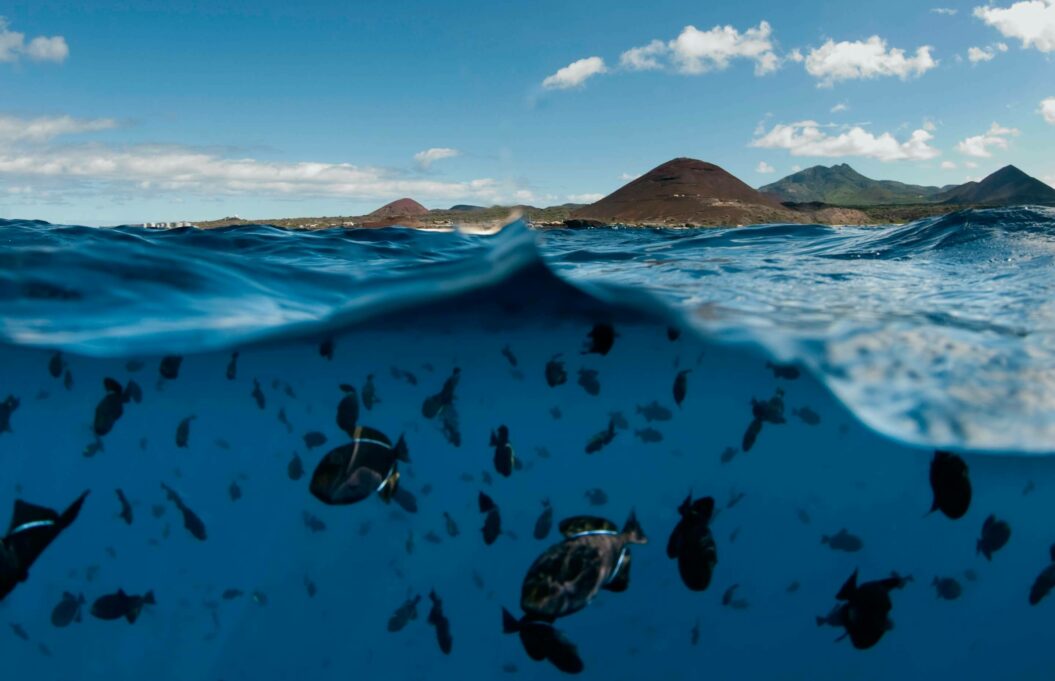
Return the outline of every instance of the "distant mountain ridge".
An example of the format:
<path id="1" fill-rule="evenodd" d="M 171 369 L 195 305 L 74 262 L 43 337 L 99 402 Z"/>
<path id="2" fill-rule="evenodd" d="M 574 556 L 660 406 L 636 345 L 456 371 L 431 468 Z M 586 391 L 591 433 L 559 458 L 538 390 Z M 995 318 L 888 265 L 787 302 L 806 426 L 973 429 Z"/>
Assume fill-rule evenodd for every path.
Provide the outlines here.
<path id="1" fill-rule="evenodd" d="M 934 197 L 935 201 L 946 204 L 968 205 L 1055 204 L 1055 189 L 1041 181 L 1028 175 L 1013 165 L 1009 165 L 991 174 L 979 182 L 969 182 L 946 191 Z"/>
<path id="2" fill-rule="evenodd" d="M 759 191 L 782 202 L 808 203 L 815 202 L 832 205 L 853 206 L 926 203 L 950 187 L 922 186 L 887 180 L 874 180 L 859 173 L 846 163 L 829 167 L 816 166 L 802 170 L 775 182 L 761 187 Z"/>

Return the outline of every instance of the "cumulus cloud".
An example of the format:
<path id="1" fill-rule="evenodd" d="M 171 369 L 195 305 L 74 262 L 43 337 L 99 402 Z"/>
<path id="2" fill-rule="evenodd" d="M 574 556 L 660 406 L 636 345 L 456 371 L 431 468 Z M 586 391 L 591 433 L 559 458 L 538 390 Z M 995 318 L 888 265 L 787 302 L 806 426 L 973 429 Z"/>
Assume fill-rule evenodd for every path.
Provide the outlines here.
<path id="1" fill-rule="evenodd" d="M 1019 134 L 1017 129 L 1003 127 L 994 122 L 986 132 L 980 135 L 969 137 L 957 144 L 957 148 L 963 155 L 979 158 L 988 158 L 992 156 L 992 149 L 1007 149 L 1010 143 L 1010 138 Z"/>
<path id="2" fill-rule="evenodd" d="M 971 63 L 988 62 L 995 58 L 997 52 L 1005 52 L 1009 49 L 1007 45 L 1001 42 L 984 48 L 974 47 L 968 48 L 967 57 Z"/>
<path id="3" fill-rule="evenodd" d="M 756 173 L 763 174 L 771 174 L 775 172 L 775 168 L 769 164 L 764 161 L 760 161 L 756 169 Z"/>
<path id="4" fill-rule="evenodd" d="M 957 163 L 950 161 L 943 161 L 940 166 L 942 170 L 953 170 L 958 168 Z"/>
<path id="5" fill-rule="evenodd" d="M 414 159 L 418 166 L 424 169 L 430 168 L 433 163 L 440 160 L 456 157 L 460 155 L 460 151 L 452 148 L 431 148 L 414 154 Z"/>
<path id="6" fill-rule="evenodd" d="M 830 109 L 830 113 L 837 113 L 844 112 L 849 110 L 849 105 L 845 103 L 839 103 L 835 105 Z"/>
<path id="7" fill-rule="evenodd" d="M 932 8 L 931 11 L 933 13 L 946 16 L 954 16 L 958 13 L 958 9 L 948 8 Z"/>
<path id="8" fill-rule="evenodd" d="M 68 116 L 42 117 L 26 119 L 0 115 L 0 142 L 8 143 L 27 142 L 46 142 L 60 136 L 101 131 L 116 128 L 118 124 L 115 120 L 107 118 L 97 119 L 79 119 Z"/>
<path id="9" fill-rule="evenodd" d="M 937 66 L 938 62 L 932 57 L 930 45 L 917 48 L 914 56 L 906 56 L 904 49 L 888 48 L 886 41 L 878 36 L 873 36 L 864 41 L 848 41 L 836 42 L 830 39 L 820 47 L 810 50 L 805 59 L 806 72 L 819 80 L 818 87 L 830 87 L 840 81 L 895 76 L 905 80 L 912 77 L 918 77 Z"/>
<path id="10" fill-rule="evenodd" d="M 596 193 L 584 193 L 582 194 L 571 194 L 567 196 L 567 200 L 572 203 L 583 204 L 593 204 L 606 196 L 604 194 Z"/>
<path id="11" fill-rule="evenodd" d="M 906 141 L 900 141 L 890 133 L 874 134 L 859 126 L 839 129 L 837 133 L 830 134 L 824 128 L 831 128 L 835 126 L 823 126 L 813 121 L 804 121 L 788 124 L 777 124 L 769 131 L 753 140 L 750 146 L 758 148 L 784 149 L 794 156 L 827 157 L 858 157 L 871 158 L 886 162 L 904 160 L 928 160 L 939 156 L 940 152 L 929 144 L 933 137 L 931 133 L 923 129 L 914 130 Z"/>
<path id="12" fill-rule="evenodd" d="M 546 89 L 568 89 L 581 86 L 590 78 L 596 75 L 605 73 L 607 69 L 602 58 L 594 56 L 578 60 L 561 69 L 544 79 L 542 86 Z"/>
<path id="13" fill-rule="evenodd" d="M 1055 125 L 1055 96 L 1042 101 L 1040 105 L 1040 112 L 1047 123 Z"/>
<path id="14" fill-rule="evenodd" d="M 1024 0 L 1013 4 L 1005 8 L 993 6 L 976 7 L 973 15 L 1000 32 L 1004 37 L 1019 40 L 1023 48 L 1033 47 L 1042 52 L 1055 52 L 1055 0 Z"/>
<path id="15" fill-rule="evenodd" d="M 64 37 L 60 36 L 47 37 L 43 36 L 35 37 L 27 43 L 24 34 L 11 30 L 8 20 L 0 16 L 0 62 L 16 62 L 25 57 L 32 61 L 61 63 L 68 57 L 69 49 Z"/>
<path id="16" fill-rule="evenodd" d="M 667 68 L 686 75 L 696 75 L 727 68 L 733 60 L 742 59 L 754 62 L 755 75 L 765 75 L 778 69 L 781 62 L 775 52 L 772 37 L 772 28 L 768 22 L 762 20 L 757 27 L 749 28 L 742 32 L 732 26 L 717 26 L 704 31 L 690 25 L 685 27 L 677 37 L 667 43 L 656 39 L 646 45 L 628 50 L 621 55 L 620 64 L 625 69 L 637 71 Z"/>

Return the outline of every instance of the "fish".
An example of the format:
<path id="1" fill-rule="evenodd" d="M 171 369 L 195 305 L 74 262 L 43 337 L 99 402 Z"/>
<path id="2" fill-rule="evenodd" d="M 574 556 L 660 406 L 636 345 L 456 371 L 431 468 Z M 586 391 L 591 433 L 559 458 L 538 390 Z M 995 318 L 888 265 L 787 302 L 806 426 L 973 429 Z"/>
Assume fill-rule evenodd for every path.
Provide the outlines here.
<path id="1" fill-rule="evenodd" d="M 243 495 L 242 489 L 241 488 L 237 481 L 232 481 L 228 489 L 228 493 L 231 501 L 237 501 L 241 499 Z"/>
<path id="2" fill-rule="evenodd" d="M 226 439 L 222 438 L 216 438 L 213 443 L 219 448 L 228 451 L 231 449 L 231 445 Z"/>
<path id="3" fill-rule="evenodd" d="M 578 375 L 578 383 L 590 396 L 596 396 L 600 394 L 601 386 L 598 377 L 598 371 L 584 368 L 579 370 Z"/>
<path id="4" fill-rule="evenodd" d="M 161 483 L 161 487 L 165 492 L 168 499 L 173 503 L 183 516 L 183 523 L 185 528 L 192 536 L 200 541 L 205 541 L 207 538 L 206 526 L 199 516 L 186 505 L 180 496 L 170 487 L 164 483 Z"/>
<path id="5" fill-rule="evenodd" d="M 91 458 L 93 457 L 105 449 L 102 439 L 96 435 L 94 440 L 86 445 L 82 451 L 82 455 L 86 458 Z"/>
<path id="6" fill-rule="evenodd" d="M 587 335 L 588 339 L 581 354 L 597 354 L 605 356 L 610 352 L 618 335 L 612 325 L 605 323 L 597 323 Z"/>
<path id="7" fill-rule="evenodd" d="M 311 431 L 303 435 L 303 440 L 307 449 L 312 449 L 326 444 L 327 438 L 324 434 L 318 431 Z"/>
<path id="8" fill-rule="evenodd" d="M 672 391 L 673 397 L 677 406 L 680 408 L 686 397 L 687 393 L 687 378 L 691 370 L 682 370 L 677 373 L 674 381 Z"/>
<path id="9" fill-rule="evenodd" d="M 498 473 L 504 477 L 508 477 L 512 474 L 516 460 L 515 451 L 509 441 L 509 431 L 508 427 L 504 425 L 500 425 L 497 430 L 491 432 L 490 441 L 490 446 L 494 447 L 494 456 L 493 461 L 495 469 Z"/>
<path id="10" fill-rule="evenodd" d="M 98 619 L 109 621 L 125 618 L 131 625 L 135 623 L 139 617 L 145 605 L 155 605 L 156 601 L 153 592 L 149 591 L 143 596 L 127 595 L 122 588 L 114 594 L 106 595 L 99 598 L 92 604 L 91 614 Z"/>
<path id="11" fill-rule="evenodd" d="M 700 640 L 700 623 L 697 618 L 690 632 L 690 643 L 693 647 L 697 646 Z"/>
<path id="12" fill-rule="evenodd" d="M 535 451 L 539 458 L 544 459 L 550 459 L 551 455 L 548 449 L 544 447 L 536 447 Z"/>
<path id="13" fill-rule="evenodd" d="M 25 629 L 19 624 L 15 623 L 11 623 L 10 626 L 14 634 L 21 639 L 27 641 L 31 640 L 29 636 Z"/>
<path id="14" fill-rule="evenodd" d="M 835 596 L 840 603 L 826 617 L 817 617 L 818 626 L 829 625 L 844 628 L 854 648 L 861 650 L 872 648 L 893 627 L 889 616 L 892 609 L 891 591 L 903 589 L 912 577 L 902 577 L 894 573 L 889 578 L 857 584 L 858 573 L 856 569 Z"/>
<path id="15" fill-rule="evenodd" d="M 335 346 L 335 341 L 331 338 L 326 338 L 320 342 L 318 350 L 320 356 L 328 360 L 332 360 L 334 356 Z"/>
<path id="16" fill-rule="evenodd" d="M 662 441 L 663 437 L 662 433 L 654 428 L 648 427 L 649 428 L 635 430 L 635 436 L 639 438 L 644 443 L 656 443 Z"/>
<path id="17" fill-rule="evenodd" d="M 722 464 L 726 464 L 732 461 L 739 452 L 738 448 L 732 447 L 726 447 L 722 452 L 720 456 L 720 461 Z"/>
<path id="18" fill-rule="evenodd" d="M 1011 529 L 1008 523 L 991 514 L 984 521 L 980 537 L 977 542 L 976 553 L 984 555 L 987 560 L 991 560 L 992 555 L 1004 547 L 1008 542 L 1011 536 Z"/>
<path id="19" fill-rule="evenodd" d="M 71 370 L 67 369 L 64 374 L 63 381 L 63 387 L 68 391 L 72 390 L 74 386 L 74 381 Z"/>
<path id="20" fill-rule="evenodd" d="M 1030 589 L 1029 598 L 1029 602 L 1031 606 L 1035 606 L 1041 602 L 1055 587 L 1055 543 L 1049 549 L 1049 563 L 1038 575 L 1035 579 Z"/>
<path id="21" fill-rule="evenodd" d="M 775 378 L 787 380 L 796 380 L 800 377 L 801 373 L 799 368 L 793 365 L 781 365 L 770 362 L 766 362 L 766 366 L 773 374 Z"/>
<path id="22" fill-rule="evenodd" d="M 482 492 L 478 494 L 478 503 L 479 511 L 485 515 L 485 519 L 484 524 L 481 530 L 485 545 L 490 545 L 494 543 L 501 534 L 501 523 L 500 510 L 493 500 L 489 496 Z"/>
<path id="23" fill-rule="evenodd" d="M 309 576 L 305 575 L 303 581 L 307 594 L 309 598 L 314 598 L 318 591 L 316 582 L 312 580 Z"/>
<path id="24" fill-rule="evenodd" d="M 734 507 L 747 496 L 745 492 L 738 492 L 731 490 L 730 492 L 730 496 L 726 504 L 726 508 L 729 509 Z"/>
<path id="25" fill-rule="evenodd" d="M 417 619 L 418 615 L 417 606 L 421 599 L 420 594 L 407 599 L 401 604 L 390 617 L 387 624 L 387 630 L 393 633 L 401 631 L 409 622 Z"/>
<path id="26" fill-rule="evenodd" d="M 549 410 L 551 417 L 555 420 L 560 420 L 562 417 L 562 411 L 559 407 L 555 406 Z"/>
<path id="27" fill-rule="evenodd" d="M 329 505 L 344 505 L 358 503 L 376 492 L 386 504 L 393 499 L 408 512 L 416 511 L 416 502 L 410 494 L 400 489 L 399 462 L 410 463 L 409 453 L 404 437 L 400 436 L 395 445 L 381 432 L 365 426 L 359 426 L 352 431 L 352 442 L 333 449 L 324 456 L 315 469 L 311 479 L 310 492 L 320 501 Z"/>
<path id="28" fill-rule="evenodd" d="M 138 387 L 130 389 L 132 382 L 126 388 L 122 388 L 120 384 L 113 378 L 105 378 L 104 383 L 105 395 L 97 405 L 94 416 L 93 429 L 96 436 L 101 437 L 107 435 L 124 413 L 124 405 L 131 401 Z M 0 432 L 3 428 L 3 414 L 0 410 Z"/>
<path id="29" fill-rule="evenodd" d="M 451 538 L 459 536 L 460 532 L 458 525 L 448 512 L 444 512 L 443 515 L 445 522 L 446 532 Z"/>
<path id="30" fill-rule="evenodd" d="M 545 366 L 545 378 L 548 386 L 552 388 L 565 384 L 567 381 L 567 373 L 565 369 L 565 365 L 561 358 L 563 354 L 556 354 L 550 358 Z"/>
<path id="31" fill-rule="evenodd" d="M 266 397 L 258 380 L 254 378 L 253 381 L 253 390 L 251 395 L 259 409 L 263 411 L 266 407 Z"/>
<path id="32" fill-rule="evenodd" d="M 28 503 L 21 500 L 15 501 L 12 519 L 7 532 L 0 540 L 0 601 L 4 600 L 18 584 L 28 579 L 30 569 L 52 542 L 76 520 L 90 491 L 85 491 L 60 514 L 49 508 Z"/>
<path id="33" fill-rule="evenodd" d="M 121 506 L 121 511 L 118 517 L 122 518 L 129 526 L 133 523 L 133 510 L 123 491 L 118 488 L 115 492 Z"/>
<path id="34" fill-rule="evenodd" d="M 967 569 L 963 572 L 965 579 L 972 582 L 977 581 L 977 573 L 972 569 Z"/>
<path id="35" fill-rule="evenodd" d="M 453 641 L 450 629 L 450 623 L 443 611 L 442 602 L 434 590 L 430 592 L 429 597 L 432 604 L 427 620 L 428 623 L 435 628 L 436 632 L 437 642 L 441 650 L 445 655 L 449 655 L 452 649 Z"/>
<path id="36" fill-rule="evenodd" d="M 501 353 L 506 359 L 509 363 L 511 367 L 516 368 L 518 365 L 518 360 L 508 344 L 502 348 Z"/>
<path id="37" fill-rule="evenodd" d="M 183 357 L 175 355 L 170 355 L 162 358 L 159 367 L 159 374 L 163 379 L 172 380 L 178 378 L 181 368 Z"/>
<path id="38" fill-rule="evenodd" d="M 456 398 L 455 393 L 460 379 L 461 371 L 459 367 L 455 367 L 452 371 L 451 375 L 447 378 L 439 392 L 426 398 L 422 405 L 422 415 L 427 419 L 433 419 L 443 411 L 452 407 Z"/>
<path id="39" fill-rule="evenodd" d="M 676 341 L 680 338 L 681 334 L 681 330 L 675 327 L 669 326 L 667 328 L 667 336 L 668 340 L 672 342 Z"/>
<path id="40" fill-rule="evenodd" d="M 176 431 L 175 440 L 177 448 L 187 448 L 189 443 L 190 429 L 191 423 L 196 419 L 196 415 L 191 415 L 181 420 Z"/>
<path id="41" fill-rule="evenodd" d="M 304 524 L 312 533 L 318 533 L 326 530 L 326 524 L 316 516 L 305 510 L 302 515 Z"/>
<path id="42" fill-rule="evenodd" d="M 431 530 L 424 535 L 424 539 L 428 542 L 434 544 L 438 544 L 442 543 L 442 539 L 435 532 Z"/>
<path id="43" fill-rule="evenodd" d="M 933 501 L 929 512 L 940 511 L 947 517 L 954 520 L 961 518 L 967 513 L 972 497 L 972 489 L 968 467 L 961 457 L 946 451 L 935 451 L 930 467 L 929 480 L 933 496 Z"/>
<path id="44" fill-rule="evenodd" d="M 710 526 L 715 504 L 713 497 L 703 497 L 694 501 L 691 493 L 678 508 L 680 519 L 673 530 L 668 541 L 666 550 L 668 558 L 677 562 L 680 577 L 689 590 L 699 592 L 705 591 L 710 585 L 714 569 L 718 561 L 716 544 Z"/>
<path id="45" fill-rule="evenodd" d="M 236 588 L 229 588 L 222 591 L 221 598 L 225 600 L 233 600 L 241 597 L 245 593 L 241 590 Z"/>
<path id="46" fill-rule="evenodd" d="M 803 508 L 799 508 L 795 511 L 799 520 L 802 524 L 807 525 L 811 524 L 811 517 L 807 511 Z"/>
<path id="47" fill-rule="evenodd" d="M 595 488 L 588 490 L 585 494 L 585 496 L 591 505 L 596 506 L 601 506 L 607 504 L 608 500 L 607 494 L 601 488 Z"/>
<path id="48" fill-rule="evenodd" d="M 543 620 L 534 620 L 526 617 L 519 620 L 503 607 L 502 612 L 503 634 L 518 634 L 525 650 L 531 659 L 538 661 L 548 661 L 560 671 L 570 674 L 579 674 L 585 669 L 577 648 L 568 638 L 549 623 Z"/>
<path id="49" fill-rule="evenodd" d="M 831 536 L 822 534 L 821 543 L 827 545 L 833 550 L 853 553 L 860 551 L 863 547 L 863 542 L 860 538 L 844 529 L 840 529 L 838 532 Z"/>
<path id="50" fill-rule="evenodd" d="M 598 452 L 613 441 L 616 435 L 616 425 L 614 419 L 610 419 L 607 429 L 599 432 L 590 438 L 586 445 L 585 450 L 586 454 L 593 454 Z"/>
<path id="51" fill-rule="evenodd" d="M 368 410 L 372 410 L 375 404 L 380 403 L 380 399 L 377 395 L 376 387 L 374 383 L 374 374 L 369 374 L 363 387 L 362 392 L 362 402 L 364 407 Z"/>
<path id="52" fill-rule="evenodd" d="M 452 404 L 442 410 L 441 421 L 441 431 L 450 444 L 456 447 L 460 447 L 462 439 L 459 427 L 459 417 L 458 412 Z"/>
<path id="53" fill-rule="evenodd" d="M 537 519 L 534 526 L 533 535 L 536 540 L 543 540 L 547 538 L 551 530 L 552 526 L 554 510 L 549 499 L 544 499 L 542 503 L 543 507 L 543 511 Z"/>
<path id="54" fill-rule="evenodd" d="M 1035 490 L 1035 484 L 1033 480 L 1029 480 L 1024 487 L 1022 492 L 1022 496 L 1027 496 Z"/>
<path id="55" fill-rule="evenodd" d="M 419 383 L 417 377 L 412 373 L 394 366 L 390 367 L 390 373 L 393 378 L 406 381 L 410 385 L 415 386 Z"/>
<path id="56" fill-rule="evenodd" d="M 637 404 L 636 413 L 640 414 L 644 417 L 646 421 L 650 423 L 654 421 L 668 421 L 672 419 L 673 415 L 672 411 L 661 405 L 656 400 L 649 404 L 642 406 Z"/>
<path id="57" fill-rule="evenodd" d="M 804 406 L 792 410 L 792 415 L 796 416 L 803 424 L 810 426 L 815 426 L 820 424 L 821 418 L 819 414 L 818 414 L 808 406 Z"/>
<path id="58" fill-rule="evenodd" d="M 49 374 L 54 378 L 60 378 L 63 374 L 65 367 L 65 361 L 61 352 L 55 352 L 50 358 L 48 366 Z"/>
<path id="59" fill-rule="evenodd" d="M 225 375 L 227 380 L 232 381 L 237 378 L 237 364 L 239 356 L 239 351 L 233 351 L 227 365 Z"/>
<path id="60" fill-rule="evenodd" d="M 785 589 L 786 593 L 793 593 L 797 592 L 800 588 L 800 582 L 796 580 L 791 582 Z"/>
<path id="61" fill-rule="evenodd" d="M 355 388 L 349 384 L 340 384 L 339 388 L 345 395 L 338 404 L 336 418 L 337 425 L 340 429 L 353 438 L 358 424 L 359 410 L 358 394 Z"/>
<path id="62" fill-rule="evenodd" d="M 784 416 L 784 391 L 778 388 L 775 392 L 774 396 L 764 401 L 752 398 L 752 419 L 742 439 L 741 449 L 746 453 L 753 447 L 762 428 L 763 424 L 768 423 L 779 425 L 787 422 Z"/>
<path id="63" fill-rule="evenodd" d="M 299 481 L 303 476 L 305 472 L 303 462 L 298 453 L 294 453 L 291 459 L 287 465 L 287 475 L 290 480 L 295 481 Z"/>
<path id="64" fill-rule="evenodd" d="M 740 585 L 738 584 L 734 584 L 727 588 L 722 597 L 722 605 L 736 610 L 744 610 L 749 607 L 749 603 L 743 599 L 735 599 L 735 593 Z"/>
<path id="65" fill-rule="evenodd" d="M 281 407 L 277 414 L 277 419 L 281 424 L 285 426 L 288 432 L 292 433 L 294 429 L 292 425 L 289 420 L 285 410 L 285 407 Z"/>
<path id="66" fill-rule="evenodd" d="M 956 600 L 962 595 L 962 586 L 955 578 L 947 577 L 941 577 L 935 576 L 931 584 L 935 589 L 939 599 L 948 600 Z"/>
<path id="67" fill-rule="evenodd" d="M 44 643 L 40 642 L 38 645 L 38 650 L 43 656 L 48 657 L 52 657 L 52 652 L 50 648 Z"/>
<path id="68" fill-rule="evenodd" d="M 82 611 L 85 600 L 83 594 L 75 595 L 69 592 L 64 592 L 63 596 L 59 603 L 53 608 L 51 615 L 51 621 L 53 625 L 58 628 L 64 628 L 75 622 L 82 622 Z"/>
<path id="69" fill-rule="evenodd" d="M 259 590 L 255 590 L 251 596 L 251 600 L 258 605 L 262 607 L 267 606 L 269 601 L 267 594 Z"/>

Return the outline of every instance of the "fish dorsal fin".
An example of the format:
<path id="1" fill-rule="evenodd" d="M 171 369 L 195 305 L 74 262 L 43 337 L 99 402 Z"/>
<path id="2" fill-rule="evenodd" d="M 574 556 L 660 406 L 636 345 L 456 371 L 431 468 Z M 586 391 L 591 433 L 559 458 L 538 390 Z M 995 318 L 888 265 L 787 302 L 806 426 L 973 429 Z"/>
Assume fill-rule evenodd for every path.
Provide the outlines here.
<path id="1" fill-rule="evenodd" d="M 857 592 L 857 580 L 858 572 L 856 569 L 844 584 L 836 596 L 836 600 L 847 601 Z"/>
<path id="2" fill-rule="evenodd" d="M 713 497 L 704 497 L 695 501 L 693 505 L 694 512 L 698 515 L 701 522 L 706 523 L 710 521 L 714 510 L 715 504 Z"/>
<path id="3" fill-rule="evenodd" d="M 107 377 L 108 378 L 104 378 L 104 387 L 106 392 L 115 394 L 120 395 L 123 391 L 122 387 L 119 382 L 115 379 Z"/>
<path id="4" fill-rule="evenodd" d="M 59 517 L 54 510 L 19 500 L 16 500 L 11 523 L 8 534 L 13 534 L 23 529 L 31 529 L 38 526 L 55 524 Z"/>
<path id="5" fill-rule="evenodd" d="M 478 505 L 480 513 L 487 513 L 496 508 L 494 501 L 486 494 L 480 491 L 478 498 Z"/>
<path id="6" fill-rule="evenodd" d="M 123 588 L 119 588 L 116 595 L 122 598 L 127 598 L 127 596 L 126 592 L 124 592 Z"/>
<path id="7" fill-rule="evenodd" d="M 347 393 L 351 393 L 355 392 L 355 388 L 349 384 L 340 384 L 339 388 L 342 392 Z"/>
<path id="8" fill-rule="evenodd" d="M 559 526 L 559 530 L 562 535 L 568 538 L 588 532 L 599 532 L 597 531 L 617 533 L 618 529 L 614 523 L 606 519 L 593 516 L 573 516 L 560 522 Z"/>

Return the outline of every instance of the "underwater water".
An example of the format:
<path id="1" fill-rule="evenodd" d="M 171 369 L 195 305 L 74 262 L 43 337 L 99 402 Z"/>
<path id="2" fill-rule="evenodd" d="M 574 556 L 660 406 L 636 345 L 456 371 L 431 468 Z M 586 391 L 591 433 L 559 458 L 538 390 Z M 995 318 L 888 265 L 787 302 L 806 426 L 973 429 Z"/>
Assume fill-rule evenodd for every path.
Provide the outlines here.
<path id="1" fill-rule="evenodd" d="M 552 623 L 578 649 L 587 679 L 764 678 L 830 680 L 934 677 L 1049 679 L 1055 664 L 1048 630 L 1055 596 L 1030 605 L 1030 586 L 1053 561 L 1055 484 L 1055 211 L 1021 208 L 963 213 L 887 229 L 774 226 L 698 231 L 645 230 L 529 231 L 516 224 L 492 238 L 396 229 L 297 233 L 261 226 L 214 230 L 97 229 L 0 220 L 0 401 L 0 479 L 0 515 L 20 500 L 61 511 L 88 489 L 83 508 L 0 603 L 0 655 L 9 678 L 56 679 L 563 678 L 552 664 L 530 660 L 517 636 L 502 632 L 502 607 L 521 617 L 521 586 L 536 557 L 562 541 L 556 524 L 568 516 L 599 515 L 621 529 L 633 510 L 649 543 L 629 545 L 626 591 L 601 590 L 584 609 Z M 359 424 L 406 443 L 395 500 L 378 493 L 351 505 L 326 504 L 311 491 L 316 468 L 355 436 L 337 422 L 353 387 Z M 872 648 L 857 650 L 839 626 L 818 625 L 855 569 L 863 582 L 899 575 L 913 579 L 891 592 L 890 626 Z M 666 548 L 688 494 L 715 499 L 710 526 L 718 557 L 707 589 L 688 590 Z M 936 447 L 953 452 L 967 464 L 973 497 L 963 518 L 932 512 L 931 464 Z M 118 591 L 154 597 L 133 622 L 95 617 L 92 603 Z M 977 552 L 983 524 L 991 514 L 1010 525 L 1011 538 L 988 559 Z M 507 478 L 498 472 L 491 432 L 505 425 L 518 464 Z M 429 619 L 431 590 L 441 599 L 453 644 L 445 654 Z M 85 598 L 80 620 L 56 627 L 53 611 L 67 592 Z M 499 508 L 502 531 L 485 544 L 481 491 Z M 416 616 L 389 632 L 394 612 L 417 595 Z M 542 540 L 533 534 L 546 500 L 553 509 L 553 526 Z M 941 599 L 934 578 L 955 578 L 960 593 Z M 673 389 L 680 374 L 686 382 L 680 406 Z M 131 504 L 124 518 L 118 488 Z"/>

